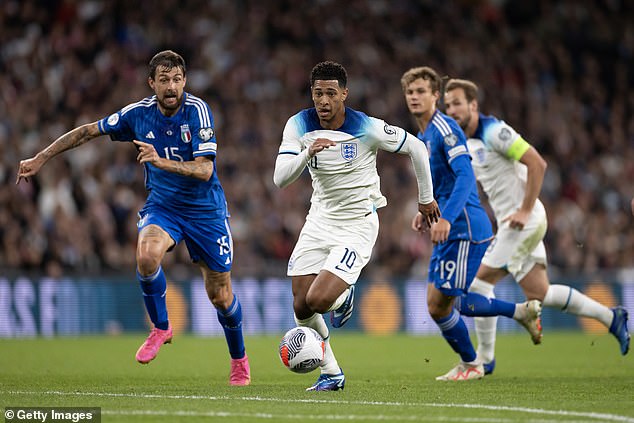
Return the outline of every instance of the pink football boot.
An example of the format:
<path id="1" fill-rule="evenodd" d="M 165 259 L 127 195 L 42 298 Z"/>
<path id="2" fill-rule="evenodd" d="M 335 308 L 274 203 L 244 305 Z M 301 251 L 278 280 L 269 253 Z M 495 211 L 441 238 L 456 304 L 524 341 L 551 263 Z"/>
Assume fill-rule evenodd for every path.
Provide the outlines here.
<path id="1" fill-rule="evenodd" d="M 142 364 L 147 364 L 155 358 L 162 345 L 167 343 L 171 343 L 173 335 L 171 326 L 166 330 L 162 330 L 157 328 L 153 328 L 146 340 L 137 351 L 136 356 L 137 361 Z"/>
<path id="2" fill-rule="evenodd" d="M 249 385 L 251 380 L 250 375 L 250 368 L 248 358 L 246 354 L 243 358 L 239 359 L 231 359 L 230 385 L 235 386 L 244 386 Z"/>

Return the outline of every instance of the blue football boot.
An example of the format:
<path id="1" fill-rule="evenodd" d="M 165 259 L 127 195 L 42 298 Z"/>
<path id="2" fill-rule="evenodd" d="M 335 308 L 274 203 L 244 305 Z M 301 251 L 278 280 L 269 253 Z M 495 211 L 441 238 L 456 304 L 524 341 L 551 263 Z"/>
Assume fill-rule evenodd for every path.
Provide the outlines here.
<path id="1" fill-rule="evenodd" d="M 321 374 L 314 385 L 306 389 L 306 391 L 335 391 L 344 389 L 345 381 L 345 377 L 343 372 L 340 368 L 340 373 L 334 375 L 330 374 Z"/>
<path id="2" fill-rule="evenodd" d="M 626 355 L 629 350 L 630 336 L 627 325 L 628 319 L 628 312 L 625 308 L 621 306 L 616 307 L 612 309 L 614 316 L 612 323 L 609 329 L 609 332 L 614 335 L 617 339 L 620 345 L 620 350 L 622 355 Z"/>
<path id="3" fill-rule="evenodd" d="M 351 318 L 354 304 L 354 285 L 350 285 L 348 295 L 343 303 L 340 307 L 335 310 L 331 311 L 330 316 L 331 325 L 335 328 L 340 328 Z"/>
<path id="4" fill-rule="evenodd" d="M 493 360 L 491 362 L 487 363 L 483 363 L 484 370 L 484 374 L 487 375 L 488 375 L 492 374 L 495 368 L 496 362 L 495 358 L 493 358 Z"/>

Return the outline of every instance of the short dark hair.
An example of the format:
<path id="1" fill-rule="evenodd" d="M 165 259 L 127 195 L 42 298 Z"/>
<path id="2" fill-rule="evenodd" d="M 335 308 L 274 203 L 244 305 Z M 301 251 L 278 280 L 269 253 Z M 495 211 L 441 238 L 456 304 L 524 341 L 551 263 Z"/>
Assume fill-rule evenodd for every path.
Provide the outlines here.
<path id="1" fill-rule="evenodd" d="M 182 56 L 175 52 L 171 50 L 166 50 L 158 53 L 150 60 L 149 65 L 149 78 L 154 79 L 156 74 L 156 70 L 160 67 L 166 68 L 166 70 L 170 70 L 175 67 L 180 68 L 185 76 L 186 72 L 186 67 L 185 62 Z"/>
<path id="2" fill-rule="evenodd" d="M 478 86 L 473 82 L 469 80 L 461 79 L 450 79 L 447 83 L 445 87 L 445 92 L 448 92 L 454 89 L 463 89 L 467 101 L 471 102 L 478 99 Z"/>
<path id="3" fill-rule="evenodd" d="M 441 88 L 442 80 L 436 71 L 430 67 L 425 66 L 423 67 L 418 67 L 410 69 L 404 73 L 401 79 L 401 84 L 404 92 L 409 85 L 413 82 L 418 79 L 428 80 L 429 82 L 432 93 L 440 92 Z"/>
<path id="4" fill-rule="evenodd" d="M 316 80 L 337 80 L 340 88 L 345 88 L 347 84 L 347 73 L 344 67 L 338 63 L 330 61 L 325 61 L 319 63 L 313 67 L 310 76 L 310 83 L 312 88 Z"/>

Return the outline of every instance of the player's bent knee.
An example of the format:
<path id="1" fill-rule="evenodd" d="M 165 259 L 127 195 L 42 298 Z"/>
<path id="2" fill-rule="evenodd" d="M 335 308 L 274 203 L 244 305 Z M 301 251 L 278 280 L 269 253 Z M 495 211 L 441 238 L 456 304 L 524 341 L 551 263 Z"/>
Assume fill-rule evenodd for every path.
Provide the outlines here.
<path id="1" fill-rule="evenodd" d="M 204 273 L 205 287 L 209 298 L 214 307 L 220 309 L 225 309 L 230 306 L 233 300 L 233 294 L 231 285 L 230 272 L 217 272 L 209 270 Z"/>
<path id="2" fill-rule="evenodd" d="M 322 314 L 327 312 L 329 308 L 332 304 L 332 301 L 330 301 L 326 298 L 320 295 L 311 294 L 309 293 L 306 297 L 306 304 L 313 312 Z"/>
<path id="3" fill-rule="evenodd" d="M 434 303 L 428 303 L 428 311 L 433 320 L 438 320 L 444 318 L 450 315 L 452 306 L 446 307 L 440 304 Z"/>
<path id="4" fill-rule="evenodd" d="M 550 287 L 550 285 L 545 267 L 542 265 L 535 265 L 533 268 L 519 283 L 527 299 L 531 300 L 535 299 L 543 301 Z"/>
<path id="5" fill-rule="evenodd" d="M 137 264 L 138 272 L 143 276 L 147 276 L 151 275 L 156 272 L 160 264 L 160 260 L 159 257 L 155 257 L 150 254 L 141 254 L 137 256 Z"/>
<path id="6" fill-rule="evenodd" d="M 538 300 L 543 302 L 546 294 L 548 290 L 548 288 L 544 289 L 540 287 L 540 288 L 535 289 L 522 287 L 524 292 L 524 294 L 527 300 Z"/>
<path id="7" fill-rule="evenodd" d="M 211 296 L 208 291 L 208 296 L 213 306 L 217 309 L 224 310 L 228 309 L 231 305 L 233 301 L 233 296 L 225 295 L 217 295 Z"/>

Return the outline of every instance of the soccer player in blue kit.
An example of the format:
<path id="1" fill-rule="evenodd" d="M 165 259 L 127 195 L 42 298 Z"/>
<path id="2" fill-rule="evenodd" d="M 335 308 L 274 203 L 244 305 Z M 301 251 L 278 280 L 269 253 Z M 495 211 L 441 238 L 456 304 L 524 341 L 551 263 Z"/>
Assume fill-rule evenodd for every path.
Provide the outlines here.
<path id="1" fill-rule="evenodd" d="M 429 313 L 454 351 L 460 355 L 462 361 L 447 373 L 435 379 L 446 381 L 460 381 L 480 379 L 484 376 L 483 363 L 478 359 L 467 328 L 460 315 L 475 316 L 486 316 L 501 315 L 515 319 L 529 331 L 534 343 L 541 342 L 541 304 L 536 300 L 518 304 L 510 303 L 467 292 L 493 235 L 491 223 L 479 200 L 476 181 L 471 165 L 465 135 L 455 120 L 437 110 L 441 89 L 441 77 L 430 67 L 416 67 L 405 72 L 401 79 L 407 105 L 419 128 L 418 138 L 426 144 L 428 149 L 435 197 L 441 210 L 441 217 L 431 227 L 430 231 L 433 248 L 429 266 L 429 282 L 427 292 L 427 302 Z M 425 230 L 420 212 L 412 222 L 412 229 L 419 231 Z"/>
<path id="2" fill-rule="evenodd" d="M 162 344 L 171 342 L 173 336 L 166 307 L 166 279 L 161 263 L 166 253 L 184 240 L 192 260 L 200 266 L 209 299 L 217 311 L 217 317 L 224 330 L 231 358 L 230 385 L 248 385 L 250 381 L 250 370 L 243 339 L 241 306 L 237 297 L 233 294 L 230 273 L 233 257 L 233 248 L 225 196 L 217 175 L 215 164 L 217 147 L 212 112 L 206 102 L 184 91 L 186 80 L 186 67 L 183 57 L 170 50 L 157 53 L 150 61 L 148 82 L 155 95 L 129 105 L 101 120 L 78 127 L 66 133 L 33 157 L 20 162 L 16 182 L 35 175 L 48 160 L 65 151 L 79 146 L 102 135 L 109 135 L 112 140 L 134 142 L 138 151 L 137 160 L 144 165 L 147 200 L 139 214 L 136 256 L 137 268 L 136 274 L 141 287 L 146 308 L 154 327 L 136 354 L 137 361 L 145 365 L 155 358 Z"/>

